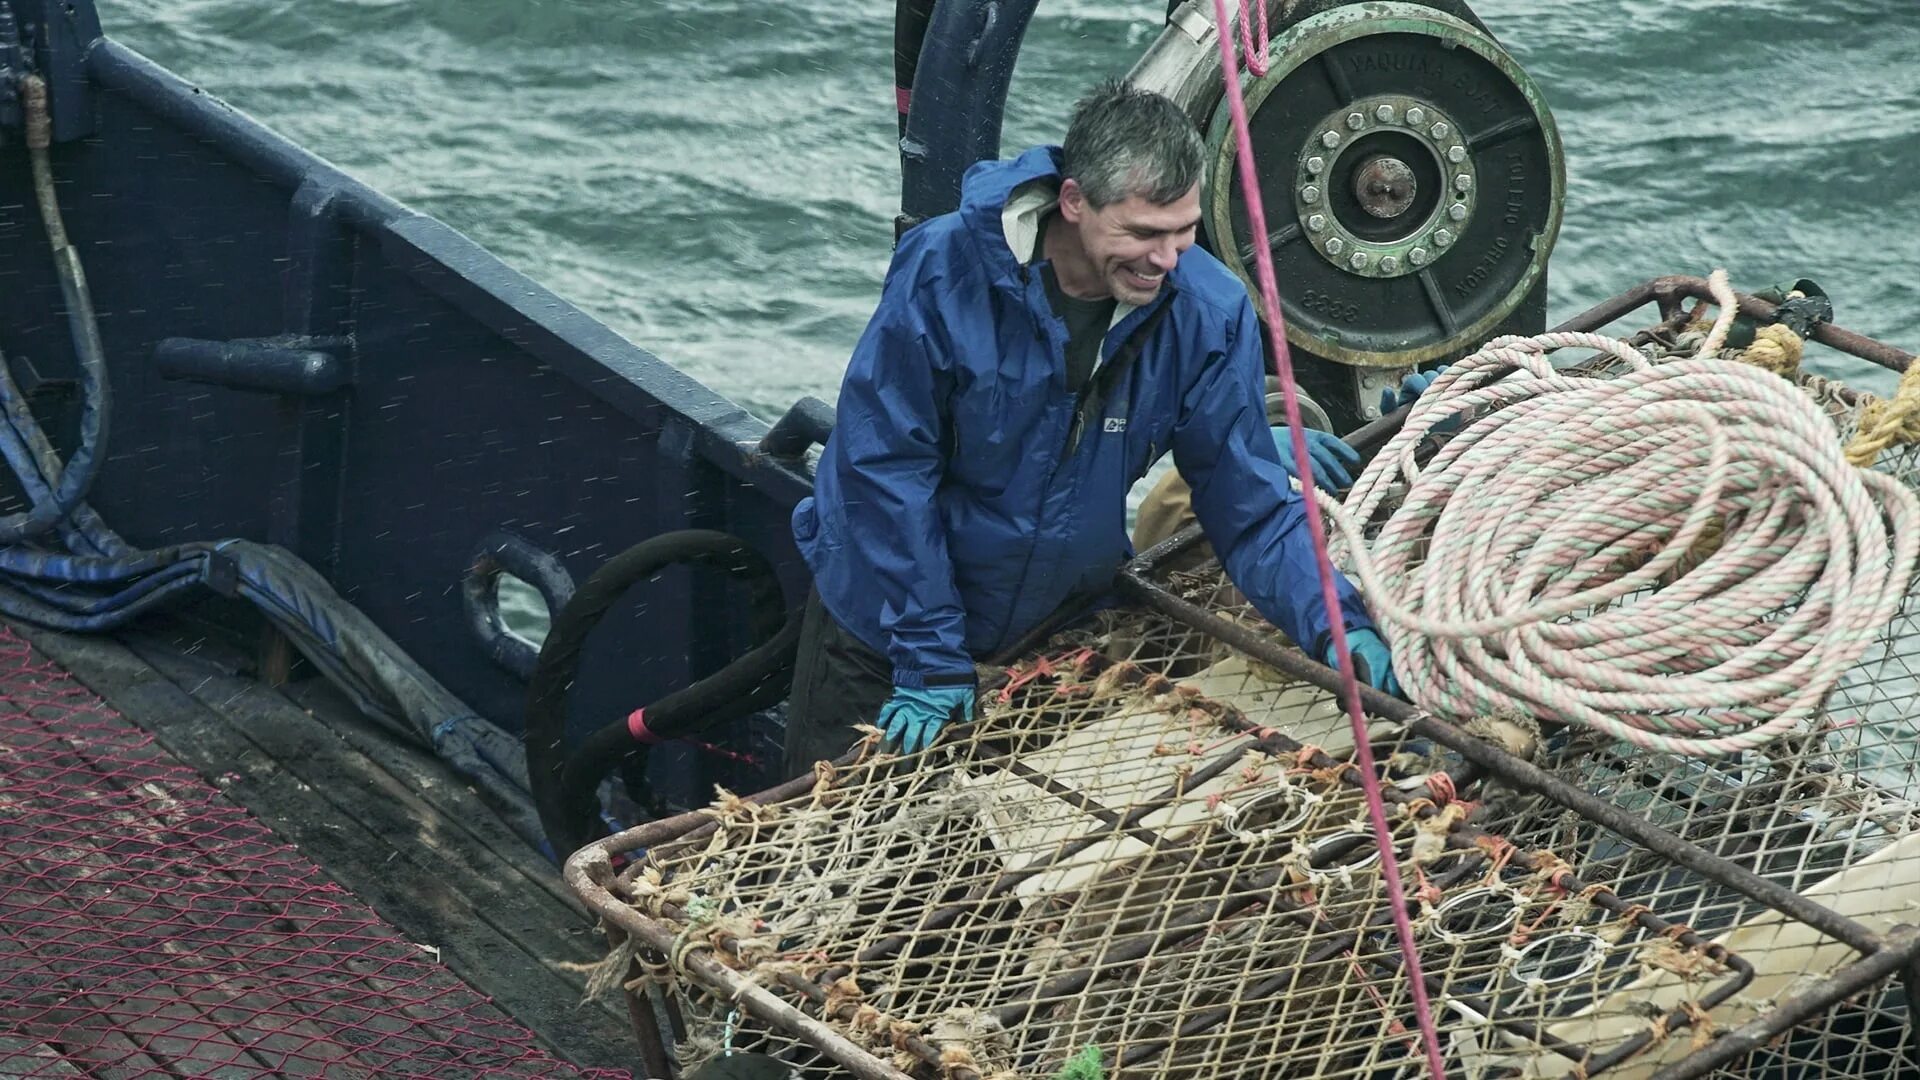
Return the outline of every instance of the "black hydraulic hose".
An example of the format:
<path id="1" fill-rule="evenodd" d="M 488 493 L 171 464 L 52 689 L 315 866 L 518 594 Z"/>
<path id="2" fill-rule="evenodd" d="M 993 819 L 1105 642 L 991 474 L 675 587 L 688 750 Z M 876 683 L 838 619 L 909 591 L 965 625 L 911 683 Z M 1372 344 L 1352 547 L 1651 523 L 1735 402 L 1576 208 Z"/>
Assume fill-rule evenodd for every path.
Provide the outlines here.
<path id="1" fill-rule="evenodd" d="M 645 727 L 655 741 L 672 740 L 739 719 L 779 703 L 789 692 L 800 623 L 796 616 L 774 636 L 714 674 L 672 694 L 644 710 Z M 641 767 L 651 743 L 635 739 L 629 720 L 621 719 L 600 728 L 566 759 L 561 778 L 563 793 L 574 805 L 573 820 L 583 820 L 582 814 L 590 814 L 597 785 L 621 760 L 636 756 Z"/>
<path id="2" fill-rule="evenodd" d="M 597 785 L 628 756 L 644 752 L 648 744 L 622 719 L 601 727 L 575 751 L 566 749 L 566 698 L 577 672 L 582 649 L 596 625 L 632 586 L 678 564 L 719 570 L 750 585 L 753 630 L 759 645 L 718 671 L 646 707 L 644 732 L 655 741 L 680 737 L 776 703 L 788 690 L 800 623 L 798 612 L 786 608 L 776 574 L 765 558 L 737 538 L 712 530 L 685 530 L 647 539 L 611 559 L 587 578 L 552 623 L 530 679 L 525 738 L 531 792 L 543 826 L 556 853 L 563 856 L 590 841 L 596 832 Z"/>
<path id="3" fill-rule="evenodd" d="M 55 488 L 46 499 L 36 499 L 30 510 L 0 519 L 0 543 L 15 543 L 42 535 L 64 521 L 85 499 L 100 465 L 105 460 L 111 401 L 104 350 L 81 260 L 66 236 L 54 186 L 49 157 L 50 129 L 45 82 L 37 74 L 23 77 L 19 88 L 26 113 L 26 140 L 30 155 L 36 198 L 52 250 L 80 368 L 82 395 L 79 448 L 60 476 L 46 478 Z"/>
<path id="4" fill-rule="evenodd" d="M 900 137 L 905 137 L 911 96 L 922 47 L 933 13 L 936 0 L 897 0 L 894 34 L 894 78 Z"/>

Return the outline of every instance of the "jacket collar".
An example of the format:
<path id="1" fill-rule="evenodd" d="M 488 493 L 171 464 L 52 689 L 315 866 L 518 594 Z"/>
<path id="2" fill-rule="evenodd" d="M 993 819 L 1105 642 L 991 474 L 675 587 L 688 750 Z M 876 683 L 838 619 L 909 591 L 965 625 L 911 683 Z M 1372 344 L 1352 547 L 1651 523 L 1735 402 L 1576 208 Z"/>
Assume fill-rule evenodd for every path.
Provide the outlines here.
<path id="1" fill-rule="evenodd" d="M 1058 207 L 1058 183 L 1050 178 L 1042 177 L 1026 181 L 1012 192 L 1001 212 L 1002 231 L 1009 251 L 1022 266 L 1030 266 L 1041 257 L 1041 229 L 1046 216 Z"/>
<path id="2" fill-rule="evenodd" d="M 1028 269 L 1041 258 L 1041 228 L 1048 214 L 1057 208 L 1061 177 L 1058 147 L 1036 147 L 1009 161 L 984 162 L 971 169 L 963 182 L 962 215 L 997 285 L 1025 296 Z M 1117 301 L 1108 329 L 1118 326 L 1137 306 Z M 1166 293 L 1172 285 L 1171 279 L 1161 290 Z"/>

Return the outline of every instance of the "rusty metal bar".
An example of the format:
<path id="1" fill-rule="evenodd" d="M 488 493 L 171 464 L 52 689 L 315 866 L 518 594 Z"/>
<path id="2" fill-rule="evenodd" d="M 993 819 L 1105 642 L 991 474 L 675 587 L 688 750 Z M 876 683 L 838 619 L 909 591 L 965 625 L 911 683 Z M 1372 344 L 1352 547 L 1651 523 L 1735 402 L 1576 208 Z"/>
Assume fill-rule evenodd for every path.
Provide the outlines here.
<path id="1" fill-rule="evenodd" d="M 1593 332 L 1649 303 L 1658 303 L 1666 314 L 1675 310 L 1683 297 L 1714 303 L 1709 283 L 1705 278 L 1683 275 L 1671 275 L 1652 279 L 1599 304 L 1555 327 L 1556 331 Z M 1812 338 L 1819 343 L 1896 372 L 1903 372 L 1915 359 L 1914 354 L 1830 323 L 1823 323 L 1813 329 Z M 1777 306 L 1736 291 L 1737 305 L 1741 312 L 1759 320 L 1771 322 L 1776 315 Z"/>
<path id="2" fill-rule="evenodd" d="M 1915 358 L 1914 354 L 1830 323 L 1823 323 L 1813 328 L 1812 338 L 1819 343 L 1899 373 L 1905 371 Z M 1653 279 L 1641 287 L 1652 291 L 1654 298 L 1684 296 L 1711 301 L 1712 295 L 1706 278 L 1677 275 Z M 1777 306 L 1736 291 L 1738 306 L 1743 313 L 1760 320 L 1771 321 L 1775 316 Z"/>
<path id="3" fill-rule="evenodd" d="M 1600 303 L 1552 328 L 1549 332 L 1593 332 L 1650 303 L 1659 305 L 1664 323 L 1672 323 L 1682 310 L 1681 301 L 1686 298 L 1715 303 L 1707 280 L 1680 274 L 1652 279 Z M 1896 372 L 1904 372 L 1916 357 L 1910 352 L 1826 322 L 1813 328 L 1814 341 Z M 1411 405 L 1379 417 L 1345 435 L 1347 443 L 1366 451 L 1384 444 L 1402 425 Z M 1777 306 L 1736 291 L 1739 310 L 1753 318 L 1771 322 Z"/>
<path id="4" fill-rule="evenodd" d="M 875 1059 L 856 1044 L 736 972 L 693 950 L 681 960 L 688 972 L 761 1021 L 782 1028 L 827 1054 L 860 1080 L 913 1080 L 909 1075 Z M 613 877 L 610 859 L 616 837 L 590 844 L 566 860 L 563 875 L 569 885 L 598 915 L 620 928 L 636 942 L 670 957 L 676 954 L 675 934 L 614 896 L 610 889 Z"/>
<path id="5" fill-rule="evenodd" d="M 1711 854 L 1532 765 L 1431 716 L 1401 700 L 1363 685 L 1359 689 L 1366 712 L 1405 724 L 1408 729 L 1445 746 L 1518 789 L 1539 794 L 1699 874 L 1808 925 L 1863 953 L 1874 953 L 1884 947 L 1884 940 L 1865 926 L 1759 876 L 1725 858 Z M 1143 560 L 1137 560 L 1120 573 L 1119 591 L 1176 621 L 1205 632 L 1279 670 L 1333 692 L 1341 691 L 1338 673 L 1243 626 L 1233 623 L 1159 588 L 1143 576 Z M 1171 543 L 1154 548 L 1151 554 L 1171 547 Z"/>
<path id="6" fill-rule="evenodd" d="M 642 1062 L 650 1076 L 668 1080 L 678 1075 L 659 1024 L 653 1001 L 632 991 L 623 991 L 623 997 L 632 1028 L 640 1045 Z M 630 963 L 628 981 L 632 978 L 634 965 Z"/>
<path id="7" fill-rule="evenodd" d="M 1759 1049 L 1796 1025 L 1838 1005 L 1857 994 L 1889 980 L 1914 963 L 1920 952 L 1920 930 L 1902 925 L 1890 931 L 1885 940 L 1886 947 L 1844 969 L 1808 991 L 1779 1003 L 1773 1010 L 1748 1023 L 1723 1034 L 1703 1048 L 1654 1074 L 1651 1080 L 1694 1080 Z"/>

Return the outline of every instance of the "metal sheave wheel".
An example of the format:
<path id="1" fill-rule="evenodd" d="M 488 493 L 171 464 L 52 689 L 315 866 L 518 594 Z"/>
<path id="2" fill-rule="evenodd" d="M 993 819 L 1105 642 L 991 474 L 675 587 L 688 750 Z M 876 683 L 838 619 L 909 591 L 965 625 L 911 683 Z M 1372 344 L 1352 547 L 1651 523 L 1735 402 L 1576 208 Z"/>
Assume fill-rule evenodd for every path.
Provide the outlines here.
<path id="1" fill-rule="evenodd" d="M 1412 3 L 1369 2 L 1340 7 L 1303 19 L 1274 38 L 1269 73 L 1245 84 L 1251 131 L 1289 339 L 1295 347 L 1342 364 L 1404 368 L 1479 345 L 1540 281 L 1561 222 L 1565 182 L 1560 136 L 1539 91 L 1509 54 L 1479 28 L 1436 9 Z M 1251 284 L 1254 258 L 1229 116 L 1222 100 L 1207 128 L 1213 151 L 1203 203 L 1211 250 Z"/>

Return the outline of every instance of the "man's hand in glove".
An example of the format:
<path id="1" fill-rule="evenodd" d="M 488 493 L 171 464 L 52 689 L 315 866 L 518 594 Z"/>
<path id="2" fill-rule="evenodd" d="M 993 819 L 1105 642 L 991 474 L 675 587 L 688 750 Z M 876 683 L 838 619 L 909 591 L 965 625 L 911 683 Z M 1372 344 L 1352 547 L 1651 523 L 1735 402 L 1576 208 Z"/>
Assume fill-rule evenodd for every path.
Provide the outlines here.
<path id="1" fill-rule="evenodd" d="M 887 747 L 896 747 L 902 754 L 914 754 L 932 745 L 942 728 L 949 723 L 963 723 L 971 719 L 975 705 L 975 690 L 972 686 L 913 688 L 896 686 L 892 696 L 881 709 L 877 725 L 884 731 Z"/>
<path id="2" fill-rule="evenodd" d="M 1378 633 L 1370 628 L 1348 632 L 1347 641 L 1354 660 L 1357 675 L 1360 680 L 1378 690 L 1401 697 L 1402 691 L 1392 668 L 1390 649 Z M 1327 665 L 1338 669 L 1338 657 L 1333 647 L 1329 645 L 1326 660 Z"/>
<path id="3" fill-rule="evenodd" d="M 1429 372 L 1415 371 L 1404 377 L 1397 393 L 1392 389 L 1386 389 L 1381 392 L 1380 405 L 1382 415 L 1389 414 L 1403 407 L 1413 404 L 1431 384 L 1437 376 L 1446 371 L 1449 365 L 1442 365 Z"/>
<path id="4" fill-rule="evenodd" d="M 1360 454 L 1337 435 L 1309 428 L 1305 432 L 1308 451 L 1317 484 L 1332 491 L 1349 487 L 1354 483 L 1351 468 L 1360 462 Z M 1293 446 L 1289 427 L 1282 425 L 1271 429 L 1281 463 L 1286 470 L 1297 479 L 1300 473 L 1293 456 Z"/>

